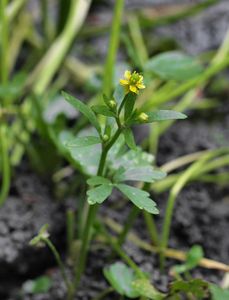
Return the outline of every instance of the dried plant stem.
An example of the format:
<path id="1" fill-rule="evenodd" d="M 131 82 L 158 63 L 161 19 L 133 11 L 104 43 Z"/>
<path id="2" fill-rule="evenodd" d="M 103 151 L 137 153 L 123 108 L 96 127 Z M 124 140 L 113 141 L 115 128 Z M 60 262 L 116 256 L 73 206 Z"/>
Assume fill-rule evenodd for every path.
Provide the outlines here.
<path id="1" fill-rule="evenodd" d="M 143 250 L 153 253 L 160 253 L 160 248 L 151 245 L 147 242 L 141 239 L 135 234 L 131 232 L 127 235 L 127 239 Z M 207 269 L 213 269 L 225 272 L 229 272 L 229 265 L 213 260 L 205 258 L 204 258 L 199 261 L 199 266 L 203 267 Z M 177 250 L 176 249 L 166 248 L 164 251 L 165 256 L 169 258 L 175 259 L 179 261 L 185 261 L 187 256 L 186 252 Z M 122 230 L 122 226 L 110 218 L 105 218 L 103 220 L 106 225 L 116 233 L 120 233 Z"/>

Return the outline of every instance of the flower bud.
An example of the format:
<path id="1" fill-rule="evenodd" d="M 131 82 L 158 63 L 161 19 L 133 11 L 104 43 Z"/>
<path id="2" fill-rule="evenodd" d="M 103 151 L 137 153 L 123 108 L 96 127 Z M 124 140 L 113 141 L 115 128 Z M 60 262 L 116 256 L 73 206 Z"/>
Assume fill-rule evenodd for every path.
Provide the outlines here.
<path id="1" fill-rule="evenodd" d="M 139 114 L 138 119 L 140 122 L 144 123 L 148 121 L 149 117 L 146 113 L 143 112 Z"/>
<path id="2" fill-rule="evenodd" d="M 105 142 L 109 140 L 109 136 L 106 134 L 104 134 L 102 138 L 104 142 Z"/>
<path id="3" fill-rule="evenodd" d="M 108 102 L 108 106 L 112 109 L 116 108 L 117 104 L 114 100 L 111 100 Z"/>

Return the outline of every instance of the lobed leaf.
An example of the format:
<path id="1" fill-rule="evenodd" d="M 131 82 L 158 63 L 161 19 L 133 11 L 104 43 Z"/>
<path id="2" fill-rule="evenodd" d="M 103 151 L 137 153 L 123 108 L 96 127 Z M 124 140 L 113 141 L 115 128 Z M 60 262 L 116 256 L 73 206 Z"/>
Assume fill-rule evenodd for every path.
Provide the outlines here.
<path id="1" fill-rule="evenodd" d="M 65 147 L 69 140 L 70 141 L 74 139 L 74 135 L 69 131 L 61 131 L 58 137 L 59 141 L 59 142 L 62 146 L 65 151 L 67 150 L 73 161 L 78 168 L 79 169 L 85 174 L 91 176 L 95 175 L 97 171 L 100 157 L 101 153 L 101 146 L 100 144 L 96 144 L 89 146 L 88 146 L 81 148 L 75 148 L 73 147 L 69 148 Z M 85 129 L 80 132 L 78 136 L 89 136 L 87 135 L 94 136 L 92 135 L 97 136 L 96 133 L 97 134 L 94 128 L 89 128 L 91 129 Z"/>
<path id="2" fill-rule="evenodd" d="M 99 186 L 91 189 L 87 191 L 88 201 L 89 204 L 92 205 L 96 203 L 102 204 L 101 203 L 103 202 L 109 197 L 112 192 L 113 187 L 112 184 L 103 184 Z"/>
<path id="3" fill-rule="evenodd" d="M 150 182 L 148 183 L 153 182 L 157 180 L 163 179 L 166 175 L 166 173 L 158 170 L 154 170 L 152 166 L 143 166 L 145 167 L 141 167 L 131 168 L 125 171 L 123 175 L 123 179 L 125 179 L 121 181 L 137 181 Z"/>
<path id="4" fill-rule="evenodd" d="M 158 214 L 159 212 L 156 206 L 156 204 L 149 196 L 151 195 L 147 192 L 134 187 L 124 184 L 116 184 L 115 186 L 135 205 L 140 209 L 143 209 L 150 213 L 154 214 Z"/>

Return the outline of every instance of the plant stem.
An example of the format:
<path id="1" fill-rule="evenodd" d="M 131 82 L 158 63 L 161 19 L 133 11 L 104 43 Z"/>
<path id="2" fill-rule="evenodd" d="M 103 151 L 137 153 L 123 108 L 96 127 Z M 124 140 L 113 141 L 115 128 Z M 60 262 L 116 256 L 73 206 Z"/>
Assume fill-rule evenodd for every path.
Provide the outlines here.
<path id="1" fill-rule="evenodd" d="M 133 269 L 140 278 L 145 278 L 145 276 L 141 270 L 135 263 L 126 253 L 127 252 L 123 251 L 118 242 L 118 241 L 113 238 L 106 229 L 104 225 L 100 222 L 100 229 L 103 235 L 104 235 L 108 242 L 116 253 Z"/>
<path id="2" fill-rule="evenodd" d="M 10 1 L 10 2 L 7 7 L 6 13 L 8 18 L 8 21 L 11 22 L 17 15 L 25 4 L 26 4 L 27 0 L 13 0 L 15 1 Z M 1 29 L 0 27 L 0 31 L 1 33 Z"/>
<path id="3" fill-rule="evenodd" d="M 84 271 L 85 267 L 88 249 L 88 247 L 90 240 L 90 235 L 92 227 L 93 227 L 96 215 L 99 206 L 100 205 L 97 204 L 89 206 L 84 232 L 83 235 L 81 251 L 79 259 L 79 263 L 77 267 L 76 265 L 75 271 L 75 275 L 74 286 L 75 290 L 77 289 L 80 282 L 81 276 Z M 105 168 L 105 164 L 107 156 L 108 153 L 110 149 L 116 141 L 121 133 L 121 128 L 118 128 L 116 132 L 113 137 L 107 145 L 103 147 L 98 169 L 97 174 L 97 176 L 102 176 Z"/>
<path id="4" fill-rule="evenodd" d="M 205 155 L 199 160 L 191 165 L 179 178 L 174 185 L 170 192 L 169 196 L 163 225 L 161 243 L 161 247 L 160 260 L 161 268 L 164 268 L 165 256 L 164 250 L 167 248 L 169 235 L 171 224 L 172 216 L 176 198 L 182 189 L 193 175 L 194 174 L 201 169 L 212 156 L 214 157 L 214 152 L 212 153 L 208 153 Z"/>
<path id="5" fill-rule="evenodd" d="M 47 245 L 53 254 L 55 258 L 61 272 L 61 274 L 65 283 L 68 293 L 68 300 L 71 300 L 73 296 L 73 291 L 72 284 L 69 282 L 68 277 L 66 273 L 64 265 L 58 252 L 56 248 L 52 242 L 47 238 L 42 238 L 41 240 Z"/>
<path id="6" fill-rule="evenodd" d="M 50 29 L 50 18 L 49 13 L 48 0 L 41 0 L 40 4 L 41 6 L 42 25 L 42 27 L 44 35 L 44 42 L 46 46 L 46 48 L 49 44 L 51 40 Z"/>
<path id="7" fill-rule="evenodd" d="M 173 169 L 184 165 L 198 159 L 202 159 L 206 155 L 211 155 L 212 161 L 205 165 L 199 170 L 189 178 L 189 181 L 197 180 L 204 180 L 205 174 L 211 171 L 229 164 L 229 155 L 228 157 L 229 148 L 222 147 L 216 150 L 207 150 L 191 154 L 180 158 L 181 159 L 174 160 L 174 166 L 172 161 L 171 164 L 165 164 L 165 169 L 162 165 L 161 169 L 166 172 L 166 168 L 168 172 Z M 152 190 L 159 194 L 167 190 L 176 183 L 179 178 L 185 173 L 185 171 L 178 174 L 174 174 L 170 175 L 164 179 L 159 182 L 156 182 L 151 185 Z M 222 157 L 218 157 L 222 155 Z"/>
<path id="8" fill-rule="evenodd" d="M 0 194 L 0 206 L 3 205 L 7 197 L 9 191 L 10 185 L 10 161 L 9 157 L 8 150 L 7 133 L 8 129 L 6 124 L 2 124 L 0 127 L 0 149 L 2 164 L 2 184 Z"/>
<path id="9" fill-rule="evenodd" d="M 71 257 L 72 251 L 72 244 L 74 240 L 75 234 L 75 215 L 73 210 L 71 209 L 70 208 L 67 212 L 67 239 L 68 253 L 69 257 Z"/>
<path id="10" fill-rule="evenodd" d="M 107 57 L 104 71 L 103 84 L 103 93 L 109 96 L 111 92 L 113 84 L 114 69 L 117 51 L 118 50 L 120 35 L 120 31 L 121 25 L 122 15 L 124 4 L 124 0 L 116 0 L 115 3 L 114 14 L 112 24 L 110 40 L 108 50 L 109 48 L 109 51 Z"/>
<path id="11" fill-rule="evenodd" d="M 202 156 L 208 152 L 208 150 L 203 150 L 205 151 L 200 151 L 196 152 L 186 155 L 182 156 L 167 163 L 166 163 L 160 167 L 161 170 L 167 173 L 169 173 L 187 164 L 191 163 L 196 160 L 200 158 Z"/>
<path id="12" fill-rule="evenodd" d="M 141 30 L 141 29 L 137 15 L 131 14 L 128 19 L 128 25 L 131 37 L 136 50 L 137 55 L 140 63 L 140 66 L 143 70 L 144 66 L 144 65 L 148 59 L 148 54 L 147 50 L 143 37 Z"/>
<path id="13" fill-rule="evenodd" d="M 149 244 L 148 242 L 144 241 L 137 236 L 137 235 L 133 233 L 129 233 L 127 236 L 128 240 L 140 248 L 148 252 L 153 253 L 158 253 L 160 252 L 160 248 Z M 225 272 L 229 272 L 229 266 L 223 263 L 209 259 L 205 258 L 203 258 L 198 262 L 200 266 L 208 269 L 212 269 L 219 270 Z M 166 257 L 180 261 L 186 261 L 187 253 L 175 249 L 167 248 L 165 252 Z M 110 218 L 105 218 L 104 221 L 105 224 L 116 233 L 120 233 L 122 230 L 122 226 Z"/>
<path id="14" fill-rule="evenodd" d="M 137 206 L 133 205 L 125 223 L 125 224 L 121 233 L 119 234 L 117 242 L 118 242 L 119 246 L 122 246 L 130 229 L 131 229 L 135 220 L 139 214 L 140 212 L 139 208 Z"/>
<path id="15" fill-rule="evenodd" d="M 91 3 L 91 0 L 71 0 L 71 6 L 69 11 L 69 15 L 67 21 L 63 30 L 53 43 L 46 53 L 42 59 L 31 74 L 27 83 L 27 87 L 33 85 L 33 89 L 36 94 L 41 94 L 46 88 L 52 79 L 57 70 L 65 56 L 73 41 L 76 34 L 77 34 L 85 19 Z"/>
<path id="16" fill-rule="evenodd" d="M 1 66 L 0 70 L 1 74 L 1 80 L 3 85 L 7 83 L 8 79 L 8 18 L 6 13 L 6 9 L 8 1 L 9 0 L 1 0 L 0 3 L 0 18 L 2 31 L 1 32 L 1 50 L 0 54 L 1 56 L 0 58 Z M 3 101 L 3 103 L 5 102 L 7 101 Z"/>
<path id="17" fill-rule="evenodd" d="M 154 245 L 159 245 L 158 230 L 157 232 L 156 224 L 155 224 L 153 216 L 149 213 L 145 211 L 143 213 L 146 225 L 150 235 L 150 237 Z"/>
<path id="18" fill-rule="evenodd" d="M 8 137 L 7 133 L 8 131 L 8 127 L 6 122 L 2 122 L 0 126 L 0 148 L 2 159 L 1 158 L 2 164 L 2 184 L 0 194 L 0 206 L 4 203 L 8 194 L 10 186 L 10 161 L 8 151 Z M 1 66 L 0 71 L 1 83 L 4 87 L 8 82 L 9 71 L 8 70 L 8 18 L 6 14 L 6 11 L 8 0 L 1 0 L 0 3 L 1 38 L 1 42 L 0 63 Z M 8 105 L 7 99 L 2 99 L 2 108 L 6 109 Z"/>
<path id="19" fill-rule="evenodd" d="M 97 296 L 92 300 L 101 300 L 102 299 L 109 294 L 115 290 L 111 287 L 110 287 L 108 288 L 107 288 L 103 291 Z"/>

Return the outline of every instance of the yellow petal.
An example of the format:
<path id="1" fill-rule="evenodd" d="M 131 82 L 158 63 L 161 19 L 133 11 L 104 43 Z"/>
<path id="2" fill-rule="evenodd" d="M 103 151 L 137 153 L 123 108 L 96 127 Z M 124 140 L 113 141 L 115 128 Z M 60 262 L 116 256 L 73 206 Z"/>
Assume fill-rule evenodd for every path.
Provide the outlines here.
<path id="1" fill-rule="evenodd" d="M 127 80 L 123 79 L 121 79 L 120 82 L 120 84 L 124 86 L 129 84 L 129 82 Z"/>
<path id="2" fill-rule="evenodd" d="M 131 72 L 127 70 L 126 70 L 124 74 L 124 77 L 128 80 L 129 80 L 131 76 Z"/>
<path id="3" fill-rule="evenodd" d="M 138 94 L 138 91 L 136 86 L 130 85 L 129 87 L 130 91 L 132 91 L 134 93 Z"/>
<path id="4" fill-rule="evenodd" d="M 136 85 L 138 89 L 144 89 L 145 87 L 145 85 L 141 83 L 137 83 Z"/>

